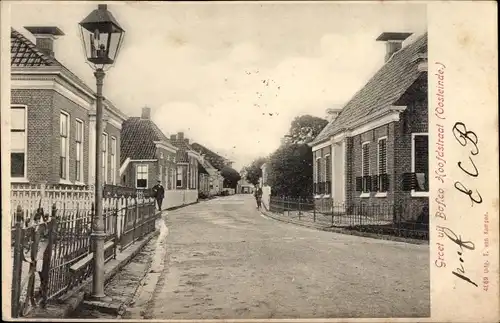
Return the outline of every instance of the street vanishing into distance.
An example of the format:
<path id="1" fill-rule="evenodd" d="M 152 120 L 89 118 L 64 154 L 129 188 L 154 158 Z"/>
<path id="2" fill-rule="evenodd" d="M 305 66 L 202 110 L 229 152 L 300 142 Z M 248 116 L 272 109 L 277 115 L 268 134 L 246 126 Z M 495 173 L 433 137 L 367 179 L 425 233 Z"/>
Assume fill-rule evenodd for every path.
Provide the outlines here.
<path id="1" fill-rule="evenodd" d="M 256 209 L 254 198 L 250 195 L 235 195 L 229 197 L 219 198 L 163 213 L 163 218 L 168 228 L 168 234 L 162 243 L 164 248 L 164 266 L 152 295 L 142 308 L 132 308 L 132 318 L 161 319 L 229 319 L 369 317 L 424 317 L 430 315 L 429 269 L 429 245 L 418 245 L 325 232 L 284 223 L 267 218 Z"/>

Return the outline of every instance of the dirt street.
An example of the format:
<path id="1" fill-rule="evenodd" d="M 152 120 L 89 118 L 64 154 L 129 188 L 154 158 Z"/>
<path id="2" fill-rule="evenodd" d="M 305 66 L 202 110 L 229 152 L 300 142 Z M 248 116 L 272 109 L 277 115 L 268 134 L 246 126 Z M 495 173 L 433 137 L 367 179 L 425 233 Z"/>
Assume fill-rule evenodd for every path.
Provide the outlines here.
<path id="1" fill-rule="evenodd" d="M 254 198 L 248 195 L 236 195 L 212 200 L 169 212 L 166 221 L 169 233 L 165 240 L 166 258 L 152 298 L 141 311 L 149 319 L 229 319 L 371 317 L 424 317 L 430 315 L 429 266 L 429 256 L 428 245 L 416 245 L 324 232 L 275 221 L 265 217 L 256 210 Z"/>

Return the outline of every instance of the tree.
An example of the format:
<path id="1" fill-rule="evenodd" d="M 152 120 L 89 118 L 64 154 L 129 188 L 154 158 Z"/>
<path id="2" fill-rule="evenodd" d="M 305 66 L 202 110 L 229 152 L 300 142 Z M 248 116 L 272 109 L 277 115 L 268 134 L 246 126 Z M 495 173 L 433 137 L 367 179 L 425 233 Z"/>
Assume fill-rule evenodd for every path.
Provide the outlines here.
<path id="1" fill-rule="evenodd" d="M 260 157 L 256 159 L 247 167 L 245 167 L 245 170 L 246 174 L 245 179 L 250 183 L 254 185 L 256 185 L 259 183 L 259 179 L 262 177 L 262 173 L 261 166 L 266 162 L 266 158 Z"/>
<path id="2" fill-rule="evenodd" d="M 328 121 L 324 119 L 317 117 L 309 115 L 304 115 L 296 117 L 292 122 L 289 132 L 289 136 L 291 137 L 291 142 L 297 144 L 305 144 L 311 142 L 323 129 L 328 123 Z"/>
<path id="3" fill-rule="evenodd" d="M 270 169 L 268 181 L 272 189 L 273 195 L 279 195 L 295 197 L 304 197 L 312 195 L 313 179 L 313 165 L 311 148 L 305 144 L 299 144 L 294 143 L 283 145 L 269 157 L 269 167 Z"/>
<path id="4" fill-rule="evenodd" d="M 221 169 L 221 174 L 224 178 L 223 185 L 225 188 L 232 188 L 236 189 L 238 182 L 241 178 L 240 174 L 235 170 L 228 166 L 226 166 Z"/>

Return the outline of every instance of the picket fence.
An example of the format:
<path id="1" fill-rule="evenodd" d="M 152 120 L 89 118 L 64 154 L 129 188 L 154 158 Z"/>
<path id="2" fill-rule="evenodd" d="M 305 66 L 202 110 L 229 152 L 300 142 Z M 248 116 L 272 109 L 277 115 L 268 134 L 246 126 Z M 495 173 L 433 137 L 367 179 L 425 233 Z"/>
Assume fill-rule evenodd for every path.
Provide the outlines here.
<path id="1" fill-rule="evenodd" d="M 91 277 L 93 270 L 93 259 L 91 235 L 94 225 L 94 188 L 89 186 L 50 185 L 36 184 L 21 184 L 12 186 L 11 194 L 12 234 L 12 255 L 13 267 L 11 308 L 13 317 L 24 316 L 37 306 L 44 306 L 50 301 L 58 299 L 80 285 Z M 115 258 L 116 254 L 155 230 L 155 223 L 159 214 L 156 210 L 154 199 L 141 194 L 120 195 L 116 194 L 106 194 L 103 203 L 103 213 L 106 236 L 105 249 L 105 261 Z"/>

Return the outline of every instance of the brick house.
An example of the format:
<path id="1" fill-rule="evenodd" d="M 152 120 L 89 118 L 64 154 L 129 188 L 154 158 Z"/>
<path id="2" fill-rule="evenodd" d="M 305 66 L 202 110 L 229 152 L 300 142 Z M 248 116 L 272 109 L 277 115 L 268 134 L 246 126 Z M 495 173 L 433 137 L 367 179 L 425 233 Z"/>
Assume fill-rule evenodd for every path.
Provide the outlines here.
<path id="1" fill-rule="evenodd" d="M 358 91 L 336 116 L 309 145 L 312 147 L 314 164 L 314 189 L 316 201 L 328 200 L 335 204 L 344 203 L 348 208 L 353 205 L 392 206 L 404 207 L 404 212 L 398 212 L 407 219 L 414 219 L 428 210 L 429 179 L 428 158 L 427 43 L 427 33 L 403 47 L 403 43 L 411 33 L 382 33 L 376 40 L 386 42 L 387 50 L 384 64 L 362 89 Z"/>
<path id="2" fill-rule="evenodd" d="M 94 183 L 95 165 L 95 92 L 78 77 L 56 59 L 54 51 L 55 38 L 64 34 L 58 27 L 24 27 L 36 38 L 36 44 L 16 30 L 11 28 L 11 183 L 33 183 L 89 185 Z M 103 138 L 105 140 L 102 155 L 105 161 L 103 165 L 105 183 L 113 184 L 118 181 L 120 155 L 120 128 L 127 116 L 108 100 L 104 100 L 105 118 L 106 119 Z"/>
<path id="3" fill-rule="evenodd" d="M 175 143 L 166 136 L 151 119 L 151 108 L 143 107 L 141 117 L 131 117 L 124 122 L 121 133 L 121 154 L 120 181 L 121 185 L 138 189 L 150 189 L 160 180 L 165 189 L 164 208 L 170 208 L 193 203 L 198 200 L 197 179 L 193 185 L 191 176 L 197 176 L 198 166 L 192 158 L 186 158 L 187 151 L 180 148 L 178 142 Z"/>

